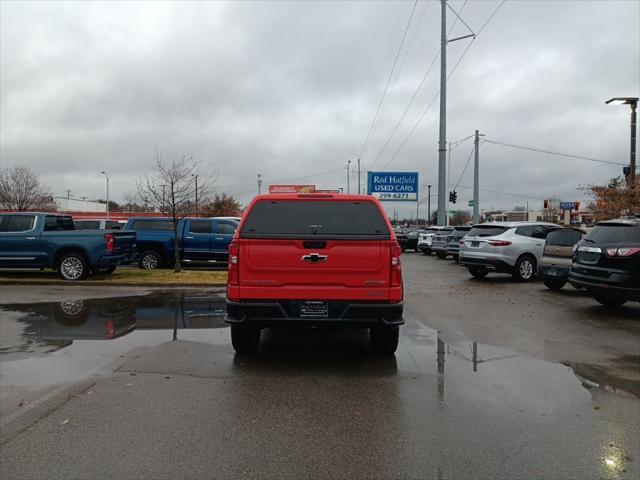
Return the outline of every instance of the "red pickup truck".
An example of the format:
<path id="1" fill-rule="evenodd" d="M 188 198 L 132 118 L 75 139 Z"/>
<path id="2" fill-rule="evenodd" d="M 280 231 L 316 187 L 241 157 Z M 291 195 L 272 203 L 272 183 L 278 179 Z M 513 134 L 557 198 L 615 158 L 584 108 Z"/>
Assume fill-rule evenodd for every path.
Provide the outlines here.
<path id="1" fill-rule="evenodd" d="M 266 327 L 307 326 L 337 326 L 369 329 L 372 349 L 380 354 L 393 354 L 398 346 L 399 325 L 403 324 L 403 289 L 400 258 L 401 251 L 392 228 L 379 201 L 375 197 L 359 195 L 304 194 L 259 195 L 250 203 L 229 247 L 227 298 L 227 321 L 231 326 L 232 344 L 237 353 L 250 353 L 258 350 L 261 329 Z"/>

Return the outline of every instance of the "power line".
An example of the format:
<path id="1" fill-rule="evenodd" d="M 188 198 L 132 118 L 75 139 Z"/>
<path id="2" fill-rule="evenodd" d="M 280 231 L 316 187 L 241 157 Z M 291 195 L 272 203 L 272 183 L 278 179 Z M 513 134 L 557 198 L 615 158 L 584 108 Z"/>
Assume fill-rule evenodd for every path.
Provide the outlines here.
<path id="1" fill-rule="evenodd" d="M 403 140 L 398 148 L 386 163 L 383 169 L 387 167 L 396 157 L 413 134 L 421 122 L 435 102 L 440 92 L 439 89 L 427 107 L 419 117 L 407 136 Z M 504 4 L 506 0 L 503 0 L 483 24 L 478 31 L 475 36 L 469 43 L 447 77 L 447 81 L 449 80 L 457 68 L 472 46 L 479 35 L 485 28 L 498 11 Z"/>
<path id="2" fill-rule="evenodd" d="M 464 168 L 461 173 L 455 186 L 453 189 L 455 191 L 458 187 L 469 165 L 472 156 L 475 150 L 475 145 L 473 146 L 471 150 L 466 162 Z"/>
<path id="3" fill-rule="evenodd" d="M 379 151 L 374 160 L 369 166 L 369 170 L 377 162 L 384 152 L 399 128 L 416 98 L 433 67 L 439 56 L 441 48 L 438 48 L 433 59 L 412 96 L 409 102 L 389 136 Z M 459 17 L 457 16 L 455 19 L 448 32 L 449 35 L 457 23 Z M 460 14 L 464 9 L 468 1 L 468 0 L 465 0 L 460 10 Z"/>
<path id="4" fill-rule="evenodd" d="M 361 157 L 368 143 L 371 134 L 373 130 L 388 89 L 401 51 L 405 41 L 417 4 L 417 0 L 415 0 L 406 26 L 398 49 L 389 75 L 384 89 L 377 108 L 360 152 L 359 157 Z"/>
<path id="5" fill-rule="evenodd" d="M 524 150 L 532 151 L 542 153 L 570 158 L 579 159 L 593 162 L 606 164 L 620 166 L 624 166 L 627 164 L 622 163 L 604 160 L 572 154 L 562 153 L 538 148 L 525 146 L 506 143 L 485 139 L 485 143 L 486 142 L 497 145 Z"/>
<path id="6" fill-rule="evenodd" d="M 485 189 L 480 189 L 480 191 L 487 193 L 491 193 L 510 196 L 523 198 L 537 200 L 544 200 L 546 197 L 539 197 L 528 195 L 517 194 L 509 192 L 500 191 Z M 459 187 L 464 189 L 473 190 L 473 187 L 463 185 L 459 185 Z"/>
<path id="7" fill-rule="evenodd" d="M 423 20 L 431 0 L 427 0 L 421 14 L 415 29 L 414 29 L 413 33 L 401 62 L 397 72 L 395 76 L 394 82 L 391 88 L 394 89 L 399 77 L 402 70 L 412 48 L 414 42 Z"/>

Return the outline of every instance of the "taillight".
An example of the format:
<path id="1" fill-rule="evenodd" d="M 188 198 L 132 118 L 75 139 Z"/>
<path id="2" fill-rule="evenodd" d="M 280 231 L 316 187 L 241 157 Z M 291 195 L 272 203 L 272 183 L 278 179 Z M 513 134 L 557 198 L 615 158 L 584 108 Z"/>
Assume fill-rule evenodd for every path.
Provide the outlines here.
<path id="1" fill-rule="evenodd" d="M 105 234 L 104 233 L 105 243 L 105 247 L 107 251 L 112 252 L 113 252 L 114 248 L 114 238 L 113 234 L 109 233 Z"/>
<path id="2" fill-rule="evenodd" d="M 465 244 L 464 243 L 464 240 L 460 240 L 459 243 L 461 245 Z"/>
<path id="3" fill-rule="evenodd" d="M 105 336 L 106 338 L 110 338 L 114 337 L 115 333 L 114 322 L 112 321 L 107 321 L 105 325 Z"/>
<path id="4" fill-rule="evenodd" d="M 231 243 L 228 248 L 228 283 L 231 285 L 238 285 L 239 281 L 239 245 L 236 243 Z"/>
<path id="5" fill-rule="evenodd" d="M 401 286 L 402 282 L 401 277 L 401 262 L 400 258 L 402 253 L 402 251 L 398 243 L 396 243 L 391 246 L 391 271 L 390 286 L 395 287 Z"/>
<path id="6" fill-rule="evenodd" d="M 502 247 L 509 246 L 513 243 L 509 241 L 496 240 L 492 240 L 488 243 L 492 246 Z"/>
<path id="7" fill-rule="evenodd" d="M 624 247 L 620 248 L 609 248 L 605 249 L 606 255 L 610 257 L 628 257 L 636 254 L 640 252 L 640 248 L 636 247 Z"/>

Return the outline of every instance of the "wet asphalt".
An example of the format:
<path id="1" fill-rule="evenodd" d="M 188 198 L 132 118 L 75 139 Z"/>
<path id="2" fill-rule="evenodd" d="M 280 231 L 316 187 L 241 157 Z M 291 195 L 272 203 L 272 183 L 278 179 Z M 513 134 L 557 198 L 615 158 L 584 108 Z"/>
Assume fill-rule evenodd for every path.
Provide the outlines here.
<path id="1" fill-rule="evenodd" d="M 403 256 L 406 291 L 406 322 L 396 356 L 381 359 L 369 353 L 366 332 L 266 331 L 259 354 L 247 358 L 234 356 L 225 324 L 223 297 L 217 292 L 87 289 L 47 287 L 2 287 L 0 319 L 0 407 L 2 411 L 2 443 L 0 461 L 1 478 L 455 478 L 638 478 L 640 474 L 640 304 L 606 310 L 570 287 L 560 292 L 549 292 L 540 284 L 514 284 L 505 276 L 490 276 L 484 281 L 474 280 L 452 262 L 410 253 Z"/>

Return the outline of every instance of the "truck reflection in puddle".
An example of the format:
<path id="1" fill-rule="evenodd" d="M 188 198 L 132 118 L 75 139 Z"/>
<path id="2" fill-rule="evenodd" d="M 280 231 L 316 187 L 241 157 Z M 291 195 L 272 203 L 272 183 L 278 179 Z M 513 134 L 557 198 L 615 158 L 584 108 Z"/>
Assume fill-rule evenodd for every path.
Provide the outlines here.
<path id="1" fill-rule="evenodd" d="M 70 345 L 73 340 L 112 340 L 128 334 L 135 329 L 157 330 L 194 328 L 199 329 L 221 328 L 227 326 L 224 322 L 225 310 L 224 299 L 207 295 L 191 294 L 187 292 L 156 293 L 139 297 L 127 297 L 92 299 L 34 304 L 24 304 L 10 305 L 2 308 L 11 311 L 23 312 L 28 314 L 19 320 L 26 325 L 23 335 L 30 343 L 42 343 L 60 348 Z"/>

